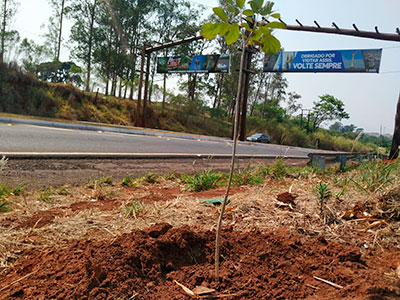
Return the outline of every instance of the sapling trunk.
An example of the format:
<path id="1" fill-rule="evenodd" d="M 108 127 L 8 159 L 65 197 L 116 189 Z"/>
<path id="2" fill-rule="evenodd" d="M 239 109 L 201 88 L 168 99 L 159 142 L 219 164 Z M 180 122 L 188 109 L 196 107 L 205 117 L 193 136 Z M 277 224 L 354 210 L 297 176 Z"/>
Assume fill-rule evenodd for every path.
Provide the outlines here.
<path id="1" fill-rule="evenodd" d="M 242 88 L 243 68 L 244 64 L 246 47 L 247 41 L 244 39 L 242 47 L 242 53 L 239 72 L 239 77 L 237 95 L 235 105 L 234 131 L 233 138 L 232 156 L 228 183 L 224 199 L 222 205 L 220 214 L 218 219 L 217 228 L 216 238 L 215 253 L 215 275 L 216 281 L 219 281 L 219 276 L 220 266 L 219 262 L 220 252 L 220 237 L 221 233 L 222 221 L 224 213 L 228 198 L 233 176 L 234 168 L 236 157 L 236 153 L 238 137 L 238 131 L 239 109 L 239 101 L 242 94 L 241 92 Z"/>

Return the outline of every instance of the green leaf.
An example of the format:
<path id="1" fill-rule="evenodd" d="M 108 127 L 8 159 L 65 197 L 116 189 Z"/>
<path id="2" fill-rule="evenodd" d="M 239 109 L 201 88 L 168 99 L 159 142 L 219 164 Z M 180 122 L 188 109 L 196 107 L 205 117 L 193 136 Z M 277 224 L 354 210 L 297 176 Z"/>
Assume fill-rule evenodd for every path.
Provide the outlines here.
<path id="1" fill-rule="evenodd" d="M 264 16 L 268 15 L 272 13 L 272 10 L 274 3 L 270 1 L 266 2 L 265 4 L 260 11 L 260 14 Z"/>
<path id="2" fill-rule="evenodd" d="M 237 6 L 241 9 L 244 7 L 245 1 L 246 0 L 236 0 L 236 2 Z"/>
<path id="3" fill-rule="evenodd" d="M 233 14 L 233 17 L 235 17 L 240 14 L 240 10 L 237 7 L 233 6 L 228 6 L 227 9 L 227 11 Z"/>
<path id="4" fill-rule="evenodd" d="M 204 38 L 209 39 L 214 39 L 218 35 L 220 31 L 220 27 L 219 24 L 221 23 L 216 23 L 216 24 L 208 22 L 208 23 L 203 24 L 201 27 L 201 33 L 200 33 Z"/>
<path id="5" fill-rule="evenodd" d="M 237 24 L 232 24 L 230 29 L 225 36 L 225 38 L 227 45 L 230 45 L 238 40 L 240 32 L 239 25 Z"/>
<path id="6" fill-rule="evenodd" d="M 248 31 L 251 31 L 251 29 L 248 23 L 243 23 L 242 26 L 243 27 Z"/>
<path id="7" fill-rule="evenodd" d="M 219 34 L 222 36 L 224 36 L 229 30 L 231 26 L 230 24 L 226 23 L 220 23 Z"/>
<path id="8" fill-rule="evenodd" d="M 264 25 L 264 26 L 259 27 L 259 30 L 265 35 L 271 35 L 271 31 L 269 27 L 268 29 L 268 26 Z"/>
<path id="9" fill-rule="evenodd" d="M 264 25 L 270 28 L 272 28 L 285 29 L 286 28 L 285 24 L 281 22 L 269 22 L 271 23 L 266 23 L 268 24 Z"/>
<path id="10" fill-rule="evenodd" d="M 272 35 L 264 35 L 263 39 L 262 40 L 263 45 L 262 50 L 265 54 L 267 54 L 271 55 L 276 53 L 280 51 L 281 47 L 280 41 Z"/>
<path id="11" fill-rule="evenodd" d="M 223 9 L 219 7 L 214 7 L 216 8 L 213 8 L 214 13 L 223 21 L 225 22 L 229 22 L 229 20 L 226 14 Z"/>
<path id="12" fill-rule="evenodd" d="M 248 10 L 244 10 L 243 13 L 245 15 L 248 17 L 250 17 L 254 14 L 253 10 L 247 9 Z"/>
<path id="13" fill-rule="evenodd" d="M 273 13 L 275 14 L 271 14 L 271 17 L 278 19 L 282 18 L 280 17 L 282 16 L 278 13 Z"/>
<path id="14" fill-rule="evenodd" d="M 256 29 L 250 37 L 250 39 L 248 39 L 253 41 L 256 40 L 256 41 L 260 40 L 261 36 L 262 38 L 263 33 L 260 29 Z"/>
<path id="15" fill-rule="evenodd" d="M 263 1 L 265 0 L 251 0 L 253 1 L 249 1 L 249 3 L 252 8 L 255 12 L 257 12 L 262 8 L 263 4 Z"/>
<path id="16" fill-rule="evenodd" d="M 231 0 L 224 0 L 227 2 L 232 5 L 233 5 L 233 1 Z"/>

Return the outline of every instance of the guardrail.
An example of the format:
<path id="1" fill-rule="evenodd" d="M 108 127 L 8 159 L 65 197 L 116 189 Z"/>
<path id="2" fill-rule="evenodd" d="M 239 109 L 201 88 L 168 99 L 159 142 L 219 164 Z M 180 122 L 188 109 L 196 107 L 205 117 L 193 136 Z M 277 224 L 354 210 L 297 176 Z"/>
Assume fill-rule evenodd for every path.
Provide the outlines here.
<path id="1" fill-rule="evenodd" d="M 359 162 L 370 161 L 374 161 L 378 159 L 384 159 L 389 157 L 383 154 L 372 154 L 350 153 L 309 153 L 308 156 L 310 160 L 309 164 L 314 165 L 323 171 L 325 171 L 326 163 L 329 162 L 336 162 L 340 163 L 340 170 L 343 171 L 346 165 L 347 161 L 351 160 L 355 160 Z"/>

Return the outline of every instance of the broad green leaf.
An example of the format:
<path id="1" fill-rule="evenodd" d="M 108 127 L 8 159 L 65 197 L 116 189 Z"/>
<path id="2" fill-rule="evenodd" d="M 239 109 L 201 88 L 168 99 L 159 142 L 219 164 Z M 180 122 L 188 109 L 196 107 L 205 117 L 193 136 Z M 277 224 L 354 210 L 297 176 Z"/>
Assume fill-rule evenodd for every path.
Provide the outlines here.
<path id="1" fill-rule="evenodd" d="M 230 30 L 231 25 L 227 23 L 220 23 L 219 33 L 222 37 L 223 36 Z"/>
<path id="2" fill-rule="evenodd" d="M 280 41 L 272 35 L 264 35 L 264 36 L 261 42 L 263 43 L 262 50 L 265 54 L 269 54 L 271 55 L 276 53 L 280 51 L 281 47 Z"/>
<path id="3" fill-rule="evenodd" d="M 237 6 L 241 9 L 244 7 L 245 1 L 246 0 L 236 0 L 236 2 Z"/>
<path id="4" fill-rule="evenodd" d="M 260 27 L 259 27 L 258 31 L 259 30 L 265 35 L 271 35 L 271 31 L 269 27 L 265 25 Z"/>
<path id="5" fill-rule="evenodd" d="M 226 2 L 232 5 L 233 5 L 233 1 L 231 0 L 225 0 Z"/>
<path id="6" fill-rule="evenodd" d="M 275 28 L 284 29 L 286 28 L 285 24 L 284 24 L 281 22 L 269 22 L 271 23 L 266 23 L 268 24 L 264 25 L 270 28 Z"/>
<path id="7" fill-rule="evenodd" d="M 273 13 L 275 14 L 271 14 L 271 17 L 278 19 L 282 18 L 280 17 L 282 16 L 278 13 Z"/>
<path id="8" fill-rule="evenodd" d="M 230 21 L 229 20 L 226 14 L 223 9 L 219 7 L 214 7 L 216 8 L 213 8 L 214 13 L 223 21 L 226 22 Z"/>
<path id="9" fill-rule="evenodd" d="M 259 11 L 262 7 L 263 3 L 263 0 L 251 0 L 253 1 L 249 1 L 249 3 L 251 7 L 255 12 L 259 12 Z"/>
<path id="10" fill-rule="evenodd" d="M 201 26 L 201 33 L 200 33 L 204 38 L 209 39 L 213 39 L 219 34 L 220 30 L 220 23 L 215 23 L 217 24 L 212 23 L 208 22 L 210 23 L 206 23 Z"/>
<path id="11" fill-rule="evenodd" d="M 259 38 L 261 38 L 263 34 L 261 30 L 257 29 L 256 29 L 250 37 L 249 41 L 250 40 L 257 40 L 257 41 L 261 39 Z"/>
<path id="12" fill-rule="evenodd" d="M 240 11 L 237 7 L 233 6 L 228 6 L 227 9 L 227 11 L 233 14 L 233 17 L 237 17 L 235 16 L 239 15 Z"/>
<path id="13" fill-rule="evenodd" d="M 238 40 L 240 32 L 239 25 L 237 24 L 232 24 L 230 29 L 225 36 L 225 38 L 227 45 L 230 45 Z"/>
<path id="14" fill-rule="evenodd" d="M 268 15 L 272 13 L 272 10 L 274 3 L 270 1 L 266 2 L 265 4 L 262 8 L 261 7 L 260 14 L 264 16 Z"/>
<path id="15" fill-rule="evenodd" d="M 247 9 L 248 10 L 244 10 L 243 13 L 245 16 L 249 17 L 253 15 L 254 14 L 253 10 Z"/>
<path id="16" fill-rule="evenodd" d="M 251 31 L 251 29 L 248 23 L 243 23 L 242 26 L 243 27 L 248 31 Z"/>

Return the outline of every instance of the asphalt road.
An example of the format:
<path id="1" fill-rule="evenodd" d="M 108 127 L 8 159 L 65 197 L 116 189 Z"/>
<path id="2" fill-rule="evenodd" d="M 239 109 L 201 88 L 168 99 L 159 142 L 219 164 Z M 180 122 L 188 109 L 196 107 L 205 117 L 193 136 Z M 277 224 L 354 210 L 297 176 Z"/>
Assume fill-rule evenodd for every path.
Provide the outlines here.
<path id="1" fill-rule="evenodd" d="M 0 154 L 13 152 L 14 153 L 104 153 L 131 154 L 197 154 L 206 155 L 231 154 L 231 141 L 227 140 L 213 141 L 201 139 L 190 139 L 160 136 L 152 136 L 106 132 L 102 132 L 68 129 L 45 127 L 21 124 L 11 124 L 0 123 Z M 248 143 L 247 142 L 238 144 L 238 154 L 257 155 L 307 156 L 305 155 L 316 150 L 295 147 L 291 147 L 269 144 Z"/>

